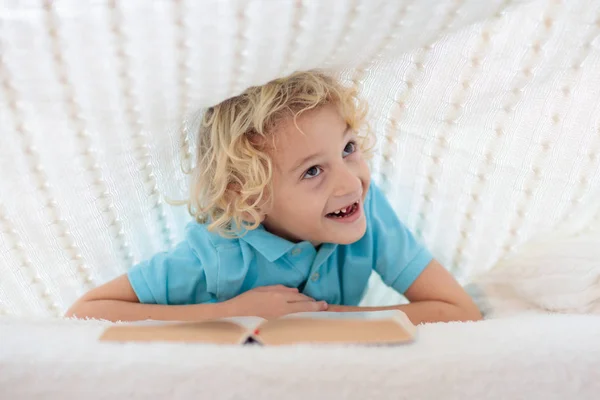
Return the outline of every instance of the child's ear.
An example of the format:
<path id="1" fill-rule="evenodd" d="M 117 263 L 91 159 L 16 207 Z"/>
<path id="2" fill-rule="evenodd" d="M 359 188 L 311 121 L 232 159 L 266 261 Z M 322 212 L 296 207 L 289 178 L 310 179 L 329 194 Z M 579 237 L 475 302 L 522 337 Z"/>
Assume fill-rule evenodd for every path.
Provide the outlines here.
<path id="1" fill-rule="evenodd" d="M 254 220 L 250 214 L 251 213 L 243 212 L 242 215 L 242 219 L 247 222 L 253 223 L 255 221 Z M 263 213 L 258 210 L 256 211 L 259 211 L 258 214 L 259 217 L 258 222 L 261 223 L 265 220 L 266 216 L 267 215 Z"/>
<path id="2" fill-rule="evenodd" d="M 233 202 L 235 202 L 240 195 L 241 190 L 241 186 L 237 183 L 229 183 L 227 186 L 227 190 L 225 196 L 226 201 L 230 204 Z M 266 212 L 260 208 L 260 206 L 255 209 L 258 214 L 259 223 L 262 223 L 266 217 Z M 255 221 L 252 215 L 248 212 L 242 212 L 242 219 L 247 222 L 252 223 Z M 253 199 L 248 199 L 248 205 L 253 204 Z"/>
<path id="3" fill-rule="evenodd" d="M 267 209 L 267 204 L 262 203 L 264 204 L 258 204 L 254 209 L 257 214 L 258 218 L 258 222 L 261 223 L 266 219 L 268 210 Z M 254 221 L 252 217 L 249 213 L 243 213 L 243 218 L 248 221 L 252 222 Z M 254 204 L 255 203 L 255 199 L 249 199 L 248 203 L 250 204 Z"/>
<path id="4" fill-rule="evenodd" d="M 241 196 L 240 195 L 241 188 L 239 184 L 235 183 L 228 183 L 227 186 L 224 197 L 225 199 L 226 204 L 232 204 L 236 203 L 237 197 Z"/>
<path id="5" fill-rule="evenodd" d="M 261 223 L 265 220 L 266 216 L 266 212 L 265 214 L 261 209 L 257 208 L 256 207 L 255 212 L 258 214 L 254 214 L 255 216 L 254 218 L 251 213 L 247 212 L 242 212 L 242 219 L 248 223 L 252 223 L 256 222 L 255 217 L 258 217 L 258 222 Z"/>

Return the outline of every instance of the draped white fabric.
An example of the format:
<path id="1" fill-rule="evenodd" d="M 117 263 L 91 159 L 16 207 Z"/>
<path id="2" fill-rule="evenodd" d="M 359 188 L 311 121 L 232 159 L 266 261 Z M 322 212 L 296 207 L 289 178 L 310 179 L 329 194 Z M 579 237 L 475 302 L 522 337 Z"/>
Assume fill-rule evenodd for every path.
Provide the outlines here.
<path id="1" fill-rule="evenodd" d="M 305 1 L 280 0 L 32 1 L 0 0 L 0 299 L 0 314 L 39 316 L 60 315 L 81 293 L 126 271 L 129 266 L 177 243 L 189 218 L 185 209 L 168 206 L 163 197 L 184 198 L 187 178 L 181 169 L 193 163 L 193 113 L 252 86 L 299 69 L 328 68 L 362 91 L 371 104 L 371 120 L 379 138 L 378 151 L 372 162 L 374 178 L 386 190 L 400 217 L 448 268 L 463 280 L 490 267 L 532 237 L 576 216 L 582 228 L 600 217 L 600 5 L 596 0 L 442 0 L 355 0 Z M 367 296 L 366 302 L 382 302 L 389 294 L 376 282 Z"/>

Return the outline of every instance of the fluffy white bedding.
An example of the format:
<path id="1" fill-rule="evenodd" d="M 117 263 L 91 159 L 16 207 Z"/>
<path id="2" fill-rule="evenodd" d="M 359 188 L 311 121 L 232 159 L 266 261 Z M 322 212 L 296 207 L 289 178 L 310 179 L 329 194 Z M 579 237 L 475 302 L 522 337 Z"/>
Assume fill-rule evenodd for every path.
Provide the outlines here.
<path id="1" fill-rule="evenodd" d="M 600 318 L 595 316 L 524 314 L 517 317 L 489 320 L 477 323 L 434 324 L 421 326 L 417 343 L 400 347 L 296 346 L 276 348 L 230 346 L 226 347 L 174 344 L 114 344 L 98 343 L 97 338 L 106 323 L 94 321 L 27 321 L 15 319 L 0 319 L 0 398 L 112 399 L 119 398 L 169 399 L 178 398 L 235 399 L 312 399 L 325 397 L 355 399 L 597 399 L 600 392 Z"/>

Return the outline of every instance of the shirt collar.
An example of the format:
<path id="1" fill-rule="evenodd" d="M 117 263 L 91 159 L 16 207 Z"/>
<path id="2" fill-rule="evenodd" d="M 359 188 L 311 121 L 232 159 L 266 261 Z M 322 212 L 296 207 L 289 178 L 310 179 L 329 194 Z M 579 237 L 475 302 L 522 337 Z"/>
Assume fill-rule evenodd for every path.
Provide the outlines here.
<path id="1" fill-rule="evenodd" d="M 266 230 L 263 225 L 259 225 L 256 229 L 246 231 L 246 233 L 239 239 L 246 242 L 260 253 L 270 262 L 277 260 L 290 251 L 296 246 L 296 244 L 271 233 Z"/>

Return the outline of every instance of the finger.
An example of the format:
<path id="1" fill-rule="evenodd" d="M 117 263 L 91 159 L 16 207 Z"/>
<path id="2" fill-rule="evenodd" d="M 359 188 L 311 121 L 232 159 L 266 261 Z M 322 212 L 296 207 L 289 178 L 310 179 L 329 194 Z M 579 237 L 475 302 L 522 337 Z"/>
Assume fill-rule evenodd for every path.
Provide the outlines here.
<path id="1" fill-rule="evenodd" d="M 290 293 L 285 295 L 285 299 L 288 303 L 303 302 L 315 302 L 315 299 L 301 293 Z"/>
<path id="2" fill-rule="evenodd" d="M 297 288 L 287 287 L 283 285 L 272 285 L 270 286 L 265 286 L 254 289 L 262 292 L 271 291 L 288 293 L 297 293 L 298 289 Z"/>
<path id="3" fill-rule="evenodd" d="M 297 293 L 287 293 L 283 294 L 285 300 L 289 303 L 295 303 L 299 301 L 314 301 L 316 300 L 311 297 L 306 295 L 305 294 L 296 292 Z"/>
<path id="4" fill-rule="evenodd" d="M 322 301 L 306 301 L 302 302 L 289 303 L 290 312 L 294 313 L 297 312 L 315 312 L 326 311 L 328 306 L 326 302 Z"/>

